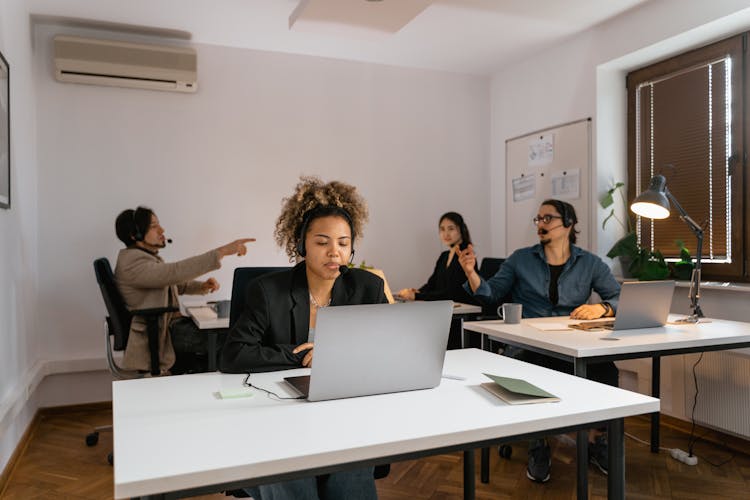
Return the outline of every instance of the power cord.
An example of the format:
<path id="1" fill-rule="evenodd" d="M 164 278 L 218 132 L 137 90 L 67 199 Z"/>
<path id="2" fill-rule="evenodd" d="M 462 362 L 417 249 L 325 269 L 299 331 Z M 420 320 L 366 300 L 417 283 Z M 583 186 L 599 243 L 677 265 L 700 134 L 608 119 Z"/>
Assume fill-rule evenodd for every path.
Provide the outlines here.
<path id="1" fill-rule="evenodd" d="M 266 393 L 267 397 L 272 398 L 279 400 L 295 400 L 304 399 L 306 396 L 288 397 L 283 397 L 278 395 L 274 392 L 252 384 L 249 379 L 252 373 L 248 372 L 243 382 L 244 386 L 256 389 Z"/>
<path id="2" fill-rule="evenodd" d="M 696 427 L 695 413 L 699 391 L 697 375 L 696 369 L 698 364 L 701 362 L 704 355 L 703 351 L 697 360 L 692 367 L 692 371 L 694 382 L 695 391 L 691 414 L 691 419 L 692 423 L 690 436 L 688 442 L 688 455 L 693 457 L 693 449 L 696 441 L 695 434 L 695 425 Z"/>
<path id="3" fill-rule="evenodd" d="M 691 429 L 688 441 L 688 450 L 687 452 L 678 448 L 673 448 L 659 447 L 659 450 L 668 451 L 673 458 L 688 465 L 697 465 L 698 458 L 694 453 L 694 448 L 697 441 L 701 440 L 705 437 L 707 433 L 699 437 L 695 436 L 696 421 L 695 414 L 699 392 L 699 388 L 697 376 L 697 366 L 703 360 L 704 353 L 701 353 L 698 359 L 693 365 L 692 369 L 695 391 L 691 414 Z M 716 467 L 720 467 L 733 459 L 735 455 L 733 452 L 730 457 L 722 462 L 716 463 L 704 459 L 708 464 Z M 636 441 L 650 447 L 649 443 L 625 432 L 626 436 Z M 727 448 L 725 444 L 722 447 Z"/>

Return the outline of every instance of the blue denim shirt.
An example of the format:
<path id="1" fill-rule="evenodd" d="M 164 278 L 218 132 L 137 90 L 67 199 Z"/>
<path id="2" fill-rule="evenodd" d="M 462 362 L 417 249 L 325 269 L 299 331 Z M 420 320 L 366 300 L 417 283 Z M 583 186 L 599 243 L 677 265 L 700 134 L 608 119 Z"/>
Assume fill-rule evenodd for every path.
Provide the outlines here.
<path id="1" fill-rule="evenodd" d="M 571 244 L 571 256 L 565 264 L 558 280 L 558 305 L 552 305 L 549 295 L 550 272 L 542 244 L 517 250 L 505 261 L 499 271 L 487 281 L 483 279 L 474 294 L 480 301 L 487 303 L 497 303 L 510 292 L 514 302 L 523 304 L 523 318 L 569 315 L 577 307 L 587 302 L 593 290 L 616 311 L 620 290 L 620 286 L 605 263 L 598 256 Z M 463 287 L 471 294 L 468 281 Z"/>

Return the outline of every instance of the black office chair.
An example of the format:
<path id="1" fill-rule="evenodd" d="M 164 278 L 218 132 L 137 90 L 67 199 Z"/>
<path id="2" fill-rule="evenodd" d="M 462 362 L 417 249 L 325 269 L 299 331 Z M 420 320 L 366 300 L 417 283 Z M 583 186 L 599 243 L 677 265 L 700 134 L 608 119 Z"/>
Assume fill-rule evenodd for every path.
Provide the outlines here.
<path id="1" fill-rule="evenodd" d="M 93 263 L 96 280 L 99 285 L 108 315 L 104 321 L 105 344 L 105 351 L 110 372 L 117 380 L 139 378 L 146 376 L 148 372 L 126 370 L 120 367 L 114 358 L 114 351 L 123 351 L 127 344 L 131 321 L 134 316 L 141 316 L 146 319 L 148 339 L 151 357 L 151 375 L 159 375 L 159 355 L 158 351 L 159 317 L 165 313 L 179 311 L 177 307 L 166 307 L 129 311 L 116 284 L 110 264 L 107 258 L 98 258 Z M 87 447 L 97 445 L 100 431 L 111 430 L 111 426 L 96 427 L 93 432 L 86 436 Z M 112 458 L 110 453 L 107 460 L 112 464 Z"/>
<path id="2" fill-rule="evenodd" d="M 237 267 L 234 272 L 232 286 L 229 323 L 230 329 L 241 314 L 245 306 L 245 299 L 247 292 L 248 285 L 257 278 L 263 275 L 275 272 L 284 271 L 290 269 L 290 267 Z"/>
<path id="3" fill-rule="evenodd" d="M 486 257 L 482 259 L 478 273 L 483 279 L 488 280 L 496 274 L 502 266 L 506 259 L 500 258 Z M 497 306 L 511 299 L 509 296 L 504 298 L 499 304 L 481 304 L 482 310 L 481 316 L 476 319 L 483 320 L 498 319 Z"/>

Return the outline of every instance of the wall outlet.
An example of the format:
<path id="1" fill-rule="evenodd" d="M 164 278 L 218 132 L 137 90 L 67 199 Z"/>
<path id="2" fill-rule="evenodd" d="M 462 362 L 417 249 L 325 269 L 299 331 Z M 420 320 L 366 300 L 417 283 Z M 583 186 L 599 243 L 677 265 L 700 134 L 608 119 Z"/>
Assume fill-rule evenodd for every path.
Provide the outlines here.
<path id="1" fill-rule="evenodd" d="M 690 456 L 687 452 L 680 449 L 670 449 L 670 453 L 672 458 L 688 465 L 697 465 L 697 456 L 694 455 Z"/>

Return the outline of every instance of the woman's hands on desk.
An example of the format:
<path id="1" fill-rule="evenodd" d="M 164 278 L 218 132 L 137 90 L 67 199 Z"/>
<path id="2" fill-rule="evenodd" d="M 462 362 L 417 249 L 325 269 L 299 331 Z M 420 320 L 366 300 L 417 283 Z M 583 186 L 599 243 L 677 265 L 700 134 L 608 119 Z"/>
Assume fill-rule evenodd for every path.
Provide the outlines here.
<path id="1" fill-rule="evenodd" d="M 417 289 L 413 288 L 406 288 L 401 290 L 396 294 L 401 300 L 408 301 L 414 301 L 415 299 L 415 294 L 417 293 Z"/>
<path id="2" fill-rule="evenodd" d="M 303 351 L 308 350 L 308 351 L 303 358 L 302 363 L 302 367 L 311 367 L 312 363 L 314 347 L 314 343 L 308 342 L 300 345 L 295 348 L 291 353 L 296 354 Z"/>

